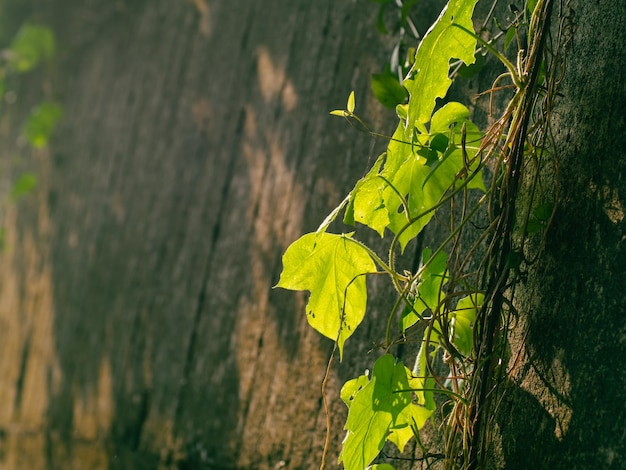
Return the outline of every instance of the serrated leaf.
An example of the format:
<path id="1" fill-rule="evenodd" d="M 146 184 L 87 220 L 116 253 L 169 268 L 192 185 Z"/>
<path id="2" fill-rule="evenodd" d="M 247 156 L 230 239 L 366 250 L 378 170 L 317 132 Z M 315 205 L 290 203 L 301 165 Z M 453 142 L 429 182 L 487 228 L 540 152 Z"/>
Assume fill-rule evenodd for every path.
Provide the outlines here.
<path id="1" fill-rule="evenodd" d="M 392 440 L 402 452 L 413 433 L 411 427 L 420 428 L 433 412 L 412 403 L 412 393 L 406 391 L 412 389 L 409 381 L 412 373 L 401 363 L 396 363 L 393 357 L 388 354 L 377 359 L 373 369 L 372 378 L 353 398 L 345 428 L 347 432 L 339 459 L 343 463 L 346 470 L 361 470 L 368 466 L 381 450 L 386 439 Z"/>
<path id="2" fill-rule="evenodd" d="M 323 335 L 337 342 L 341 359 L 344 344 L 361 322 L 365 313 L 367 300 L 366 281 L 365 274 L 376 272 L 376 266 L 365 249 L 351 240 L 351 234 L 337 235 L 323 232 L 306 234 L 290 245 L 283 256 L 283 271 L 276 286 L 292 290 L 308 290 L 311 294 L 306 309 L 307 319 L 310 325 Z"/>
<path id="3" fill-rule="evenodd" d="M 398 105 L 404 103 L 408 97 L 408 93 L 405 88 L 401 85 L 396 77 L 390 74 L 373 74 L 371 77 L 371 87 L 374 95 L 380 103 L 389 108 L 394 108 Z"/>
<path id="4" fill-rule="evenodd" d="M 347 106 L 347 110 L 351 115 L 354 111 L 355 107 L 355 95 L 353 90 L 348 97 Z"/>
<path id="5" fill-rule="evenodd" d="M 462 60 L 467 66 L 474 62 L 474 53 L 476 46 L 476 39 L 461 29 L 452 25 L 457 24 L 473 32 L 473 26 L 471 17 L 477 0 L 450 0 L 435 23 L 429 30 L 420 44 L 416 53 L 416 59 L 409 74 L 409 78 L 403 82 L 410 95 L 409 112 L 407 127 L 412 127 L 418 124 L 425 124 L 430 120 L 437 98 L 444 98 L 452 82 L 448 75 L 450 60 L 454 58 Z"/>

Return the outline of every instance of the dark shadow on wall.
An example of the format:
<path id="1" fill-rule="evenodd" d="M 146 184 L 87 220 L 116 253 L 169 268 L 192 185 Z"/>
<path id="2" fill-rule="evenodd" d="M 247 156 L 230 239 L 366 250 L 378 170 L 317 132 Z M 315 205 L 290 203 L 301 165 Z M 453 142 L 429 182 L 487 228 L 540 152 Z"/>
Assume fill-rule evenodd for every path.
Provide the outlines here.
<path id="1" fill-rule="evenodd" d="M 609 40 L 605 58 L 596 57 L 599 30 L 594 23 L 603 23 L 606 16 L 596 13 L 583 12 L 586 18 L 572 47 L 568 72 L 562 92 L 564 97 L 555 120 L 555 134 L 560 169 L 556 177 L 560 194 L 558 211 L 546 235 L 546 246 L 536 278 L 534 296 L 526 311 L 528 332 L 526 347 L 529 357 L 527 368 L 518 381 L 524 389 L 513 386 L 499 420 L 502 431 L 506 468 L 601 469 L 621 469 L 626 459 L 626 432 L 623 424 L 626 417 L 626 370 L 622 362 L 626 356 L 625 298 L 626 278 L 626 223 L 624 216 L 626 197 L 626 169 L 623 107 L 626 103 L 623 72 L 616 68 L 616 57 L 624 57 L 621 48 Z M 597 58 L 597 68 L 591 71 L 587 61 L 592 56 Z M 610 76 L 617 79 L 609 88 L 603 80 Z"/>

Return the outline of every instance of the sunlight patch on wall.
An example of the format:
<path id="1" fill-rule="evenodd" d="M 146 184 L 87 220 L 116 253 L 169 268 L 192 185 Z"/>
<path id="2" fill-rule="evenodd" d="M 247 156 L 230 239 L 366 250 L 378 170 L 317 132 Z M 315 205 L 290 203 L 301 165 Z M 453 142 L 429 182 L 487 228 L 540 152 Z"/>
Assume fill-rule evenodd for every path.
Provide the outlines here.
<path id="1" fill-rule="evenodd" d="M 9 469 L 16 468 L 45 468 L 47 440 L 45 430 L 47 423 L 50 398 L 59 393 L 62 374 L 56 351 L 54 332 L 53 274 L 50 265 L 43 260 L 48 259 L 47 248 L 32 232 L 20 232 L 18 237 L 16 206 L 8 206 L 3 224 L 6 230 L 6 249 L 0 255 L 0 268 L 2 279 L 0 286 L 0 427 L 7 432 L 0 467 Z M 40 236 L 50 231 L 50 220 L 45 201 L 40 196 L 39 225 Z"/>
<path id="2" fill-rule="evenodd" d="M 193 0 L 194 5 L 196 9 L 200 16 L 199 27 L 200 32 L 202 35 L 207 37 L 211 35 L 212 30 L 210 8 L 208 4 L 207 0 Z"/>
<path id="3" fill-rule="evenodd" d="M 301 234 L 306 202 L 309 198 L 304 182 L 297 179 L 295 168 L 288 161 L 284 142 L 276 128 L 280 126 L 265 122 L 268 114 L 249 103 L 245 109 L 245 117 L 241 147 L 247 168 L 247 189 L 248 207 L 244 224 L 251 233 L 248 247 L 252 282 L 249 294 L 239 300 L 235 314 L 236 324 L 233 350 L 236 354 L 239 377 L 239 402 L 248 404 L 246 413 L 239 413 L 236 434 L 240 436 L 239 460 L 237 464 L 244 469 L 254 465 L 259 455 L 270 460 L 279 448 L 288 449 L 292 442 L 280 433 L 290 427 L 296 413 L 271 413 L 272 409 L 289 409 L 285 402 L 297 386 L 293 381 L 302 379 L 303 374 L 291 374 L 299 356 L 292 351 L 285 352 L 288 347 L 284 335 L 286 331 L 301 338 L 298 343 L 306 343 L 306 356 L 312 372 L 322 374 L 327 355 L 312 345 L 320 339 L 309 329 L 303 314 L 304 304 L 298 306 L 292 311 L 278 311 L 272 300 L 272 284 L 277 278 L 277 257 Z M 282 99 L 287 95 L 278 84 L 284 79 L 283 72 L 275 68 L 267 54 L 261 48 L 259 77 L 264 77 L 261 87 L 265 99 Z M 279 358 L 273 362 L 262 361 L 262 357 Z M 317 401 L 313 400 L 309 405 L 317 407 Z M 280 461 L 271 462 L 280 467 Z"/>
<path id="4" fill-rule="evenodd" d="M 619 194 L 616 188 L 612 188 L 606 185 L 600 188 L 594 183 L 592 181 L 589 186 L 590 191 L 595 194 L 598 199 L 603 205 L 603 210 L 605 214 L 613 224 L 621 223 L 624 219 L 624 209 L 619 197 Z"/>
<path id="5" fill-rule="evenodd" d="M 610 188 L 606 187 L 603 190 L 605 197 L 604 211 L 607 216 L 614 224 L 618 224 L 624 220 L 624 210 L 622 205 L 619 199 L 618 193 L 616 189 L 611 190 Z"/>
<path id="6" fill-rule="evenodd" d="M 529 371 L 522 384 L 522 388 L 534 396 L 541 405 L 555 422 L 554 437 L 561 442 L 567 433 L 572 416 L 572 409 L 569 404 L 569 397 L 571 389 L 571 383 L 570 374 L 563 364 L 561 357 L 564 351 L 559 351 L 554 357 L 551 365 L 544 370 L 539 370 L 539 366 L 533 363 L 533 367 Z"/>
<path id="7" fill-rule="evenodd" d="M 258 58 L 257 65 L 260 89 L 264 100 L 268 103 L 280 97 L 282 105 L 287 111 L 291 111 L 297 106 L 298 98 L 295 88 L 291 80 L 287 79 L 284 66 L 275 63 L 266 47 L 261 46 L 257 48 L 257 54 Z"/>
<path id="8" fill-rule="evenodd" d="M 95 441 L 100 437 L 106 436 L 111 426 L 114 414 L 114 407 L 112 387 L 112 376 L 110 363 L 107 358 L 103 358 L 99 367 L 98 380 L 96 386 L 83 390 L 75 388 L 73 392 L 73 402 L 74 406 L 73 411 L 73 425 L 75 436 L 80 439 L 91 441 Z"/>

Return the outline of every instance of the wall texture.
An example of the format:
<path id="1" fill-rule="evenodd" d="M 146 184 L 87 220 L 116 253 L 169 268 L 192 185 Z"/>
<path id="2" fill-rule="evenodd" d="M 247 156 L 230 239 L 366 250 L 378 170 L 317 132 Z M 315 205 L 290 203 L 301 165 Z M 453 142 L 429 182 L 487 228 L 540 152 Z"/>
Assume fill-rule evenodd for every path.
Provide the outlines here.
<path id="1" fill-rule="evenodd" d="M 298 236 L 313 229 L 343 197 L 381 147 L 327 112 L 343 105 L 351 89 L 357 90 L 359 113 L 375 125 L 388 115 L 369 95 L 369 73 L 378 72 L 388 53 L 375 27 L 376 7 L 365 1 L 312 1 L 232 2 L 204 0 L 107 2 L 79 0 L 39 5 L 38 18 L 55 29 L 59 45 L 58 59 L 51 69 L 41 69 L 27 78 L 2 125 L 2 159 L 20 154 L 20 166 L 37 172 L 40 182 L 36 192 L 5 213 L 6 249 L 0 256 L 0 468 L 311 468 L 318 464 L 326 427 L 318 389 L 332 345 L 306 326 L 303 296 L 270 288 L 279 280 L 281 252 Z M 58 99 L 66 115 L 48 150 L 32 152 L 19 143 L 19 123 L 32 104 L 44 97 Z M 330 379 L 337 424 L 346 416 L 338 396 L 338 374 L 357 375 L 369 362 L 347 364 Z M 336 459 L 343 432 L 336 425 L 331 458 Z"/>
<path id="2" fill-rule="evenodd" d="M 626 3 L 573 1 L 554 3 L 564 6 L 560 16 L 570 29 L 570 42 L 564 53 L 563 79 L 552 121 L 552 130 L 558 167 L 547 183 L 559 193 L 558 209 L 546 235 L 544 251 L 525 287 L 517 291 L 521 317 L 527 328 L 520 336 L 524 343 L 497 419 L 503 441 L 499 443 L 506 468 L 599 469 L 622 469 L 626 458 L 625 405 L 626 369 L 622 361 L 626 354 L 625 300 L 626 278 L 626 222 L 623 217 L 626 197 L 626 136 L 624 132 L 626 96 L 625 51 Z"/>
<path id="3" fill-rule="evenodd" d="M 384 146 L 327 114 L 342 105 L 351 89 L 357 92 L 357 112 L 377 128 L 388 132 L 390 113 L 374 103 L 368 91 L 369 72 L 379 72 L 390 50 L 375 29 L 376 7 L 366 0 L 274 0 L 267 2 L 132 0 L 31 2 L 40 20 L 56 29 L 60 49 L 56 63 L 27 77 L 0 123 L 0 156 L 39 175 L 37 192 L 5 210 L 6 246 L 0 257 L 0 468 L 120 468 L 297 469 L 318 465 L 326 426 L 319 388 L 332 345 L 306 326 L 303 295 L 272 289 L 281 271 L 280 256 L 291 241 L 314 228 L 341 199 Z M 559 172 L 553 176 L 563 200 L 546 238 L 545 254 L 519 300 L 528 330 L 521 358 L 498 410 L 498 463 L 507 468 L 621 468 L 626 457 L 624 426 L 624 295 L 626 266 L 624 97 L 624 2 L 570 0 L 576 31 L 569 51 L 554 132 L 559 152 Z M 19 139 L 19 125 L 33 103 L 51 97 L 63 104 L 65 117 L 48 150 L 29 151 Z M 338 399 L 339 384 L 374 363 L 366 356 L 355 360 L 349 356 L 335 368 L 328 385 L 334 420 L 330 462 L 337 458 L 345 409 Z M 386 312 L 373 303 L 370 317 L 346 346 L 347 353 L 367 353 L 378 334 L 372 321 Z M 444 2 L 419 4 L 424 31 Z M 470 94 L 490 85 L 469 83 Z M 373 282 L 372 288 L 384 298 L 383 288 Z"/>

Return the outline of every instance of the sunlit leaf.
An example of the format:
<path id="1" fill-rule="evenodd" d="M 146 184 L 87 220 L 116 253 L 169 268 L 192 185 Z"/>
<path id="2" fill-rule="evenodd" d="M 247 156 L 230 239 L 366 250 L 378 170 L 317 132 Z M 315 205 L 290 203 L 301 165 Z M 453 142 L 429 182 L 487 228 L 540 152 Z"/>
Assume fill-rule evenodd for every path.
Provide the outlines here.
<path id="1" fill-rule="evenodd" d="M 468 164 L 467 172 L 474 173 L 480 164 L 477 154 L 482 140 L 482 134 L 475 124 L 469 121 L 470 112 L 464 105 L 451 101 L 435 112 L 431 120 L 430 133 L 436 135 L 447 132 L 452 138 L 451 144 L 436 165 L 432 165 L 432 174 L 442 170 L 448 173 L 438 177 L 450 186 L 459 172 Z M 468 184 L 468 189 L 479 189 L 486 192 L 481 172 L 475 176 Z M 465 150 L 467 162 L 463 157 L 463 128 L 465 128 Z M 433 177 L 431 173 L 426 181 Z"/>
<path id="2" fill-rule="evenodd" d="M 474 54 L 476 46 L 476 39 L 461 29 L 452 25 L 457 24 L 473 32 L 473 26 L 471 17 L 477 0 L 450 0 L 435 24 L 431 27 L 420 44 L 416 53 L 416 59 L 409 75 L 411 77 L 403 83 L 410 95 L 409 112 L 407 126 L 412 127 L 419 123 L 424 124 L 430 120 L 437 98 L 444 98 L 452 82 L 448 75 L 450 60 L 454 58 L 459 59 L 468 65 L 474 62 Z"/>
<path id="3" fill-rule="evenodd" d="M 354 112 L 355 106 L 355 95 L 353 90 L 348 97 L 347 106 L 347 111 L 352 114 Z"/>
<path id="4" fill-rule="evenodd" d="M 365 373 L 357 378 L 347 381 L 343 386 L 340 393 L 340 397 L 349 408 L 357 393 L 361 391 L 369 382 L 369 372 Z"/>
<path id="5" fill-rule="evenodd" d="M 455 309 L 452 313 L 452 336 L 451 340 L 459 352 L 465 356 L 469 356 L 473 349 L 473 334 L 476 318 L 484 300 L 484 294 L 479 293 L 470 295 L 459 300 Z"/>
<path id="6" fill-rule="evenodd" d="M 416 392 L 418 404 L 422 405 L 427 409 L 433 411 L 436 407 L 433 390 L 435 386 L 435 381 L 430 373 L 427 364 L 429 354 L 431 363 L 434 359 L 436 354 L 439 341 L 439 333 L 434 329 L 426 328 L 417 358 L 417 363 L 413 372 L 417 375 L 413 380 L 413 388 L 422 390 Z"/>
<path id="7" fill-rule="evenodd" d="M 376 464 L 371 466 L 366 469 L 368 470 L 395 470 L 395 466 L 394 468 L 392 465 L 385 463 L 381 464 Z"/>
<path id="8" fill-rule="evenodd" d="M 447 254 L 443 251 L 439 251 L 431 260 L 431 249 L 425 248 L 422 254 L 422 263 L 425 267 L 420 278 L 416 288 L 416 297 L 414 302 L 413 309 L 407 308 L 400 319 L 400 325 L 403 332 L 411 326 L 418 322 L 420 318 L 428 310 L 434 312 L 439 304 L 442 297 L 442 288 L 448 280 L 447 267 Z"/>
<path id="9" fill-rule="evenodd" d="M 386 187 L 385 181 L 379 176 L 386 158 L 386 154 L 382 154 L 377 160 L 371 169 L 365 177 L 358 181 L 352 193 L 352 196 L 344 217 L 344 222 L 352 226 L 356 222 L 366 225 L 378 232 L 382 238 L 384 230 L 389 224 L 389 216 L 383 200 L 383 192 Z"/>
<path id="10" fill-rule="evenodd" d="M 386 439 L 391 440 L 402 451 L 413 433 L 412 428 L 419 429 L 433 412 L 412 402 L 412 393 L 407 391 L 412 388 L 410 371 L 401 363 L 396 363 L 392 355 L 384 355 L 377 360 L 374 366 L 371 380 L 359 391 L 354 395 L 345 427 L 347 432 L 338 462 L 343 462 L 346 470 L 361 470 L 368 466 L 381 450 Z"/>
<path id="11" fill-rule="evenodd" d="M 427 159 L 419 153 L 426 140 L 412 142 L 414 137 L 400 123 L 394 135 L 395 141 L 390 142 L 387 152 L 387 160 L 382 175 L 388 183 L 383 194 L 383 202 L 388 211 L 389 221 L 389 229 L 399 236 L 399 243 L 403 251 L 409 241 L 416 237 L 427 224 L 435 213 L 431 209 L 436 205 L 443 193 L 440 187 L 433 184 L 424 189 L 424 183 L 431 169 L 427 165 Z M 403 202 L 407 202 L 408 210 L 404 207 Z M 409 222 L 410 226 L 405 228 Z"/>
<path id="12" fill-rule="evenodd" d="M 341 357 L 346 339 L 351 336 L 364 317 L 367 302 L 366 279 L 365 274 L 376 272 L 376 266 L 365 249 L 356 243 L 350 240 L 351 234 L 337 235 L 323 232 L 306 234 L 290 245 L 283 256 L 283 271 L 276 287 L 294 290 L 307 290 L 311 293 L 306 309 L 308 323 L 323 335 L 337 342 Z"/>

